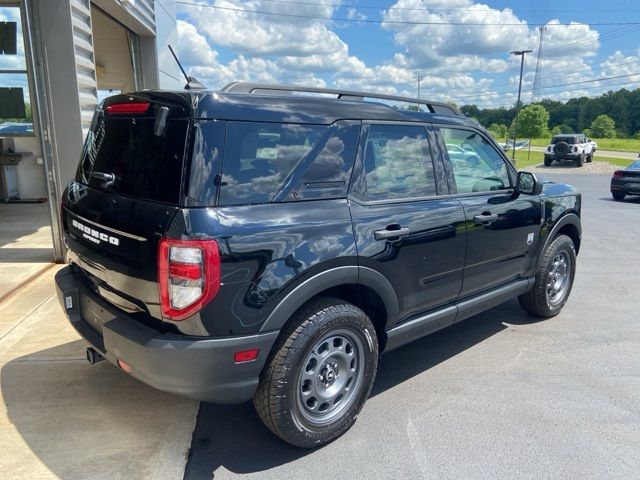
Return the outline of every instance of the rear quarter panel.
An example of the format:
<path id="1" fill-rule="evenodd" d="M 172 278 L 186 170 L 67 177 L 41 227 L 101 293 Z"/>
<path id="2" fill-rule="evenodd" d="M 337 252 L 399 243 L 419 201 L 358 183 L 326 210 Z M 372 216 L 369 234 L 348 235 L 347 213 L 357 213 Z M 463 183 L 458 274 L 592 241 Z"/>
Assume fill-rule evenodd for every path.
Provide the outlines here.
<path id="1" fill-rule="evenodd" d="M 334 200 L 309 201 L 211 208 L 182 209 L 175 217 L 167 233 L 168 237 L 184 235 L 191 238 L 215 238 L 218 242 L 221 255 L 221 289 L 215 298 L 197 314 L 182 322 L 180 329 L 185 333 L 214 336 L 237 335 L 256 333 L 281 299 L 297 285 L 317 272 L 338 266 L 357 265 L 357 254 L 347 199 Z"/>
<path id="2" fill-rule="evenodd" d="M 541 253 L 549 238 L 553 233 L 554 229 L 562 221 L 565 216 L 572 215 L 571 222 L 580 221 L 582 200 L 580 192 L 573 186 L 566 184 L 550 182 L 544 182 L 542 198 L 543 208 L 543 218 L 541 228 L 540 237 Z"/>

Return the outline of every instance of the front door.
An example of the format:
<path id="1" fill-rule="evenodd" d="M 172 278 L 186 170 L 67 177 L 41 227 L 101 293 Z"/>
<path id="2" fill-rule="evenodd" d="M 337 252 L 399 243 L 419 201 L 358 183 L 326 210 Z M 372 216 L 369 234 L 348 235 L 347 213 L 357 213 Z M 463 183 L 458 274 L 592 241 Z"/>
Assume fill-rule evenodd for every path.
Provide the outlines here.
<path id="1" fill-rule="evenodd" d="M 463 208 L 457 199 L 438 197 L 438 193 L 449 194 L 443 165 L 440 160 L 434 163 L 425 127 L 420 125 L 372 124 L 363 126 L 362 139 L 350 195 L 350 205 L 359 258 L 360 266 L 374 269 L 386 277 L 394 288 L 400 307 L 400 317 L 391 321 L 404 319 L 453 301 L 457 298 L 461 288 L 466 243 Z"/>
<path id="2" fill-rule="evenodd" d="M 464 208 L 467 228 L 467 242 L 466 261 L 461 298 L 507 283 L 512 280 L 529 275 L 534 264 L 542 213 L 540 196 L 514 195 L 515 171 L 499 150 L 481 133 L 472 129 L 440 127 L 435 129 L 438 135 L 438 143 L 445 159 L 445 164 L 450 174 L 450 188 Z"/>

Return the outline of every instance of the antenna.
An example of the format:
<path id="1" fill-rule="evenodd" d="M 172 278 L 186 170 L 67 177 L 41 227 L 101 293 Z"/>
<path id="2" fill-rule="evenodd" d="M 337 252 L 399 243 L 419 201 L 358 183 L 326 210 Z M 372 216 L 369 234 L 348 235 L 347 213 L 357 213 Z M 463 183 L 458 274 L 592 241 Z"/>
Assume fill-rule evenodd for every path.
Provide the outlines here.
<path id="1" fill-rule="evenodd" d="M 196 78 L 188 76 L 186 72 L 182 66 L 178 58 L 171 45 L 167 45 L 176 62 L 185 78 L 188 83 L 184 86 L 185 90 L 198 89 L 205 89 L 206 87 L 200 82 Z"/>

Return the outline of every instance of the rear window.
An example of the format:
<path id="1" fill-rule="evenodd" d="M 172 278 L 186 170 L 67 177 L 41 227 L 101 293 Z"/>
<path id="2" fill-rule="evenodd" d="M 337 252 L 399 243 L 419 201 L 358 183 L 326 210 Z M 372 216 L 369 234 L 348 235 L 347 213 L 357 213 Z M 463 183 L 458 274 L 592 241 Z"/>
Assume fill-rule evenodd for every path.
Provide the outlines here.
<path id="1" fill-rule="evenodd" d="M 551 142 L 552 144 L 556 144 L 562 142 L 564 142 L 571 145 L 578 143 L 577 141 L 577 137 L 554 137 Z"/>
<path id="2" fill-rule="evenodd" d="M 159 136 L 154 133 L 155 118 L 116 118 L 100 117 L 89 132 L 86 139 L 76 180 L 96 188 L 124 195 L 173 204 L 179 203 L 183 160 L 185 152 L 188 124 L 187 119 L 178 119 L 168 120 L 165 128 Z M 112 182 L 104 180 L 110 175 L 114 175 Z"/>
<path id="3" fill-rule="evenodd" d="M 313 125 L 243 122 L 228 122 L 218 204 L 222 206 L 227 205 L 262 203 L 272 201 L 277 193 L 281 190 L 289 174 L 300 161 L 322 141 L 330 126 L 323 125 Z"/>

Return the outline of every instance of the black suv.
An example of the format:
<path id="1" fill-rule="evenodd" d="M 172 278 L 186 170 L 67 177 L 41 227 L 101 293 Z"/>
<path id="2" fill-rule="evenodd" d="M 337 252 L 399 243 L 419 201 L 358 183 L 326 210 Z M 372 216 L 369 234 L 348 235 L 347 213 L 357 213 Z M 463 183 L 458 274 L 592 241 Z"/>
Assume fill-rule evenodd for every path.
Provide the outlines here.
<path id="1" fill-rule="evenodd" d="M 538 181 L 532 173 L 517 172 L 486 131 L 448 105 L 399 97 L 321 89 L 233 83 L 219 92 L 189 91 L 180 92 L 146 91 L 107 98 L 95 113 L 76 176 L 64 192 L 62 215 L 69 265 L 56 275 L 59 299 L 74 328 L 91 344 L 86 353 L 91 363 L 105 358 L 121 369 L 157 389 L 211 402 L 236 403 L 252 399 L 263 422 L 283 440 L 302 447 L 316 447 L 337 438 L 355 422 L 375 379 L 379 355 L 515 297 L 527 311 L 546 318 L 558 314 L 570 295 L 581 238 L 581 196 L 572 186 Z M 401 101 L 415 105 L 399 109 Z"/>

